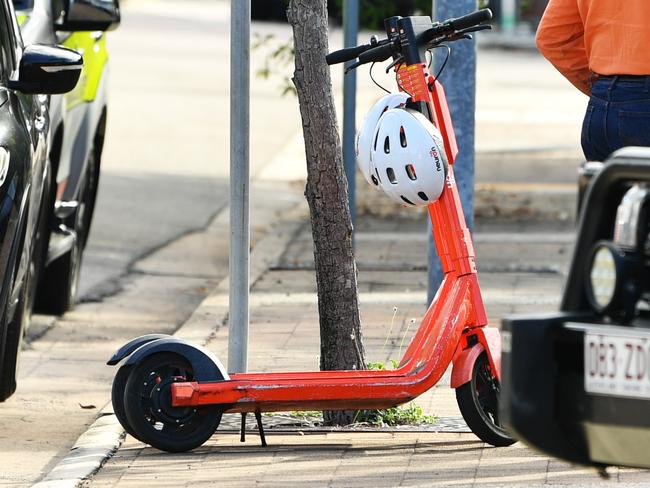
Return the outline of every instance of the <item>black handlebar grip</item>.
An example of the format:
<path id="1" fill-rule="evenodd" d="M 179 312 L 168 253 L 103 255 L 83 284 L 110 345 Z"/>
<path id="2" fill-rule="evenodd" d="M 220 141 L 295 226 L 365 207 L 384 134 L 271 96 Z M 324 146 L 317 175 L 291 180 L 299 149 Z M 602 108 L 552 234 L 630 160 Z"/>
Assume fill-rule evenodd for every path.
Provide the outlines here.
<path id="1" fill-rule="evenodd" d="M 359 55 L 359 60 L 360 64 L 363 64 L 373 62 L 380 62 L 385 60 L 392 56 L 393 52 L 392 46 L 389 42 L 388 44 L 378 46 L 368 50 Z"/>
<path id="2" fill-rule="evenodd" d="M 467 15 L 454 19 L 450 20 L 449 23 L 454 31 L 458 31 L 469 28 L 479 25 L 484 22 L 492 19 L 492 13 L 490 9 L 483 9 L 471 13 Z"/>
<path id="3" fill-rule="evenodd" d="M 346 62 L 352 60 L 356 58 L 362 53 L 373 47 L 368 44 L 367 45 L 363 45 L 349 48 L 345 48 L 328 54 L 326 57 L 326 61 L 328 65 L 331 65 Z"/>

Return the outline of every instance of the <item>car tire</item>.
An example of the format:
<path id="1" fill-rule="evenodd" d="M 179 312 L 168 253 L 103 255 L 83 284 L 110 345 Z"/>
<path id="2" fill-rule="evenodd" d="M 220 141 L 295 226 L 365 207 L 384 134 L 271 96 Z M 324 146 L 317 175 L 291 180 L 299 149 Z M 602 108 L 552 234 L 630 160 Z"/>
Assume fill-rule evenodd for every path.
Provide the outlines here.
<path id="1" fill-rule="evenodd" d="M 53 178 L 52 172 L 48 170 L 47 177 L 44 182 L 43 198 L 39 212 L 39 221 L 34 238 L 34 243 L 24 277 L 19 285 L 18 302 L 14 307 L 11 319 L 6 318 L 11 309 L 8 299 L 1 319 L 5 336 L 4 341 L 4 348 L 0 357 L 0 402 L 4 401 L 14 393 L 17 386 L 17 377 L 19 365 L 19 358 L 23 340 L 30 323 L 36 290 L 36 285 L 47 251 L 50 210 L 53 204 L 53 194 L 52 190 Z M 23 249 L 27 230 L 23 228 L 20 243 L 19 254 L 16 259 L 20 260 L 27 250 Z M 19 261 L 13 263 L 13 269 L 18 273 Z"/>
<path id="2" fill-rule="evenodd" d="M 30 314 L 27 309 L 28 305 L 28 289 L 30 285 L 29 279 L 25 279 L 21 285 L 19 302 L 16 304 L 12 319 L 4 323 L 6 337 L 4 350 L 0 360 L 0 403 L 9 398 L 15 392 L 17 385 L 17 377 L 19 365 L 19 357 L 25 331 L 29 322 Z M 7 305 L 4 316 L 10 310 Z"/>
<path id="3" fill-rule="evenodd" d="M 76 292 L 80 269 L 80 252 L 78 237 L 74 234 L 72 248 L 67 252 L 48 265 L 44 270 L 40 284 L 36 303 L 35 310 L 41 313 L 56 315 L 62 315 L 73 308 L 76 298 Z"/>
<path id="4" fill-rule="evenodd" d="M 70 250 L 48 265 L 44 270 L 40 281 L 35 304 L 35 308 L 38 312 L 56 315 L 62 315 L 73 308 L 76 301 L 77 291 L 83 253 L 88 237 L 94 211 L 99 175 L 99 166 L 96 152 L 91 148 L 88 156 L 84 178 L 79 190 L 80 192 L 79 205 L 75 213 L 72 225 L 73 243 Z"/>

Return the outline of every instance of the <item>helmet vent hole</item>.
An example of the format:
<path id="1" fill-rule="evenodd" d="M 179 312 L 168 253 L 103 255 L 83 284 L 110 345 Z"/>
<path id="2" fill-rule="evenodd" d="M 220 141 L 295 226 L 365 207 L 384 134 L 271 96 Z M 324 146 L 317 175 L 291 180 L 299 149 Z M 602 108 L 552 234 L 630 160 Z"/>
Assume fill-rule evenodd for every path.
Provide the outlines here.
<path id="1" fill-rule="evenodd" d="M 375 173 L 377 177 L 377 181 L 378 179 L 379 183 L 381 183 L 381 179 L 378 171 L 376 167 L 375 169 Z"/>
<path id="2" fill-rule="evenodd" d="M 386 154 L 390 154 L 390 141 L 389 137 L 386 137 L 384 143 L 384 151 Z"/>
<path id="3" fill-rule="evenodd" d="M 419 194 L 418 195 L 422 200 L 427 201 L 429 200 L 427 194 L 421 191 L 417 193 Z"/>
<path id="4" fill-rule="evenodd" d="M 391 184 L 397 184 L 397 179 L 394 172 L 393 168 L 388 167 L 386 170 L 387 176 Z"/>
<path id="5" fill-rule="evenodd" d="M 403 148 L 406 148 L 407 146 L 407 141 L 404 129 L 403 127 L 400 127 L 400 143 Z"/>
<path id="6" fill-rule="evenodd" d="M 400 198 L 406 203 L 410 205 L 414 205 L 415 204 L 403 196 L 401 195 L 400 194 Z"/>
<path id="7" fill-rule="evenodd" d="M 410 179 L 414 181 L 417 180 L 417 177 L 414 166 L 411 164 L 409 164 L 404 167 L 409 178 Z"/>
<path id="8" fill-rule="evenodd" d="M 371 175 L 371 180 L 374 185 L 377 186 L 379 185 L 379 183 L 376 176 L 375 175 Z"/>

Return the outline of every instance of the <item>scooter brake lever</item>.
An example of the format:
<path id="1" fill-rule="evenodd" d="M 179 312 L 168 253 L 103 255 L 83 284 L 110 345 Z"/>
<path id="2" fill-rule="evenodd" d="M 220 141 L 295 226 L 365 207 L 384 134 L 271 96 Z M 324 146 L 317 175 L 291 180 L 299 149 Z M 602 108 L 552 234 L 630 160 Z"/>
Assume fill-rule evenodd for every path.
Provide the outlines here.
<path id="1" fill-rule="evenodd" d="M 350 65 L 345 69 L 344 74 L 346 75 L 351 71 L 355 69 L 361 65 L 362 63 L 358 61 Z"/>
<path id="2" fill-rule="evenodd" d="M 399 57 L 389 64 L 386 70 L 387 75 L 391 69 L 398 64 L 402 63 L 403 59 L 403 56 L 400 55 Z"/>

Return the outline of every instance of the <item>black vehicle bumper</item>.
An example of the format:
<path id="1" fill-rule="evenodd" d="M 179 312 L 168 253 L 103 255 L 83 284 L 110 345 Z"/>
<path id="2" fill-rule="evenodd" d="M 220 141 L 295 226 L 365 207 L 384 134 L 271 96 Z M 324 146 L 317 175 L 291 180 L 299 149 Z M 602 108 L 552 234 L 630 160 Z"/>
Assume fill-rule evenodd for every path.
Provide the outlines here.
<path id="1" fill-rule="evenodd" d="M 501 395 L 501 416 L 507 428 L 523 441 L 551 455 L 582 464 L 600 466 L 611 464 L 650 467 L 650 398 L 637 398 L 589 393 L 585 391 L 585 331 L 621 333 L 632 333 L 637 336 L 646 334 L 650 343 L 650 330 L 602 324 L 602 318 L 587 314 L 556 313 L 543 315 L 507 318 L 503 321 L 502 334 L 504 344 L 502 360 L 503 376 Z"/>

